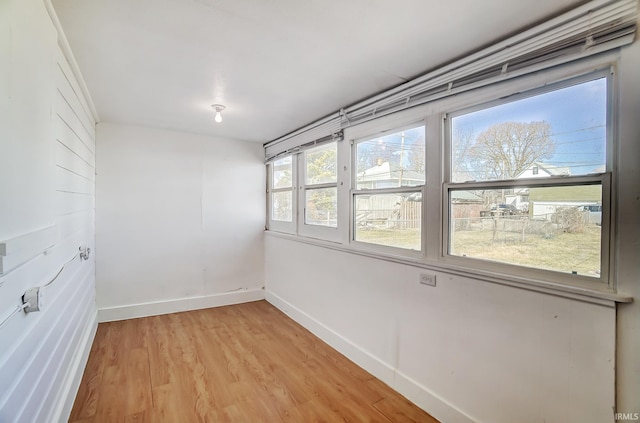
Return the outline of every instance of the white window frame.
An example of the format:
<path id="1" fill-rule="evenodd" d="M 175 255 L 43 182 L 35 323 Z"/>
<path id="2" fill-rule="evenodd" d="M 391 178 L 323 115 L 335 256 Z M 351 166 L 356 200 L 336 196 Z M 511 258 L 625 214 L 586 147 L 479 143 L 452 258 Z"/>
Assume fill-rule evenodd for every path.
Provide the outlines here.
<path id="1" fill-rule="evenodd" d="M 338 142 L 338 228 L 316 227 L 302 224 L 300 203 L 302 174 L 301 152 L 309 145 L 302 146 L 292 156 L 298 162 L 296 180 L 297 201 L 296 227 L 294 231 L 279 235 L 274 229 L 271 234 L 323 247 L 444 273 L 471 277 L 482 280 L 602 304 L 608 301 L 628 302 L 631 298 L 616 292 L 615 258 L 616 254 L 616 169 L 617 119 L 616 100 L 618 95 L 615 68 L 619 57 L 616 51 L 488 85 L 460 94 L 438 99 L 412 108 L 384 115 L 365 122 L 344 126 L 344 139 L 360 140 L 420 122 L 425 122 L 426 152 L 426 182 L 423 188 L 421 253 L 405 249 L 354 241 L 353 200 L 355 151 L 352 142 Z M 553 90 L 576 83 L 607 76 L 607 144 L 606 171 L 602 174 L 581 176 L 581 178 L 596 178 L 603 191 L 603 225 L 601 239 L 601 275 L 600 279 L 510 264 L 484 261 L 479 259 L 448 255 L 449 205 L 448 190 L 459 187 L 449 181 L 450 134 L 447 130 L 447 117 L 461 114 Z M 563 178 L 559 183 L 571 184 L 577 181 Z M 507 181 L 492 181 L 487 184 L 504 185 Z M 535 184 L 546 183 L 536 177 Z M 523 185 L 526 180 L 518 180 L 516 184 Z"/>
<path id="2" fill-rule="evenodd" d="M 267 165 L 267 217 L 268 215 L 267 229 L 270 230 L 285 233 L 296 234 L 297 216 L 297 158 L 297 154 L 289 154 L 272 159 Z M 273 212 L 272 207 L 274 194 L 280 192 L 286 192 L 291 190 L 292 196 L 292 221 L 290 222 L 273 219 Z M 273 180 L 274 162 L 285 158 L 291 156 L 292 170 L 292 186 L 285 188 L 273 188 Z"/>
<path id="3" fill-rule="evenodd" d="M 340 240 L 340 234 L 341 226 L 339 216 L 341 207 L 339 191 L 338 187 L 340 174 L 340 142 L 336 141 L 331 141 L 317 145 L 323 147 L 334 143 L 336 150 L 336 181 L 328 183 L 310 184 L 306 183 L 306 153 L 317 146 L 310 147 L 303 150 L 297 154 L 298 172 L 297 171 L 298 179 L 298 193 L 297 197 L 298 201 L 298 210 L 297 229 L 298 235 L 307 237 L 336 242 Z M 318 189 L 324 188 L 335 188 L 337 205 L 336 227 L 326 226 L 306 223 L 306 194 L 307 190 Z"/>
<path id="4" fill-rule="evenodd" d="M 611 67 L 601 70 L 587 73 L 553 82 L 542 82 L 525 91 L 521 91 L 517 94 L 459 109 L 443 116 L 444 147 L 442 193 L 442 234 L 441 239 L 442 245 L 440 260 L 447 265 L 477 269 L 483 271 L 529 279 L 540 280 L 566 285 L 598 290 L 613 290 L 615 277 L 612 254 L 612 237 L 614 222 L 611 217 L 614 209 L 613 198 L 614 183 L 613 179 L 615 130 L 614 125 L 615 119 L 614 106 L 615 102 L 614 77 Z M 606 155 L 606 171 L 598 174 L 509 180 L 495 180 L 476 182 L 451 182 L 451 168 L 452 146 L 451 123 L 453 117 L 553 91 L 600 78 L 607 78 Z M 473 190 L 527 187 L 545 187 L 579 185 L 597 184 L 602 186 L 601 266 L 600 277 L 591 277 L 517 265 L 449 254 L 451 233 L 450 208 L 450 193 L 455 190 Z"/>
<path id="5" fill-rule="evenodd" d="M 427 128 L 425 119 L 413 120 L 409 123 L 405 122 L 388 125 L 382 130 L 374 131 L 350 140 L 350 147 L 351 181 L 349 195 L 350 224 L 349 241 L 354 247 L 361 250 L 414 258 L 424 258 L 425 254 L 425 189 L 427 185 Z M 357 145 L 377 137 L 381 137 L 421 126 L 425 132 L 425 183 L 420 185 L 385 188 L 357 188 Z M 420 250 L 415 250 L 355 240 L 357 226 L 356 217 L 356 197 L 360 195 L 405 194 L 413 194 L 420 193 L 421 197 L 421 214 L 420 218 L 421 228 Z"/>

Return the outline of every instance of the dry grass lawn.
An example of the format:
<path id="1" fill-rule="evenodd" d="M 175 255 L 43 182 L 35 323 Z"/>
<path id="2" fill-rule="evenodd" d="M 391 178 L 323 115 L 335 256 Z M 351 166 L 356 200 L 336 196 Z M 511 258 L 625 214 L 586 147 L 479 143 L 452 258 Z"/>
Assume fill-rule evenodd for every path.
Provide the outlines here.
<path id="1" fill-rule="evenodd" d="M 592 226 L 579 233 L 558 233 L 546 237 L 540 234 L 526 234 L 523 242 L 521 233 L 497 231 L 495 237 L 492 230 L 460 230 L 455 232 L 452 244 L 452 254 L 549 270 L 598 277 L 600 273 L 600 254 L 601 240 L 600 227 Z M 356 241 L 372 243 L 416 250 L 420 250 L 420 230 L 416 229 L 399 230 L 389 229 L 369 229 L 357 231 Z"/>
<path id="2" fill-rule="evenodd" d="M 515 264 L 532 267 L 569 273 L 574 272 L 583 275 L 598 277 L 600 272 L 600 258 L 601 236 L 599 227 L 592 226 L 579 233 L 557 233 L 549 237 L 545 237 L 539 234 L 527 234 L 523 243 L 521 234 L 502 234 L 498 233 L 494 240 L 493 231 L 456 231 L 453 241 L 452 253 L 459 256 L 465 256 Z"/>

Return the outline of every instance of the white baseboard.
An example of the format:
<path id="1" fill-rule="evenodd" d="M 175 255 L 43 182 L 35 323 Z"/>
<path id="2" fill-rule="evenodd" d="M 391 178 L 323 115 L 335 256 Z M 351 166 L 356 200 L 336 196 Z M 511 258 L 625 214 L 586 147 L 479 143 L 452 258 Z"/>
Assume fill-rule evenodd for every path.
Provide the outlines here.
<path id="1" fill-rule="evenodd" d="M 265 296 L 266 300 L 318 337 L 352 361 L 382 381 L 443 423 L 474 423 L 473 419 L 406 375 L 371 354 L 355 344 L 272 292 L 266 291 Z"/>
<path id="2" fill-rule="evenodd" d="M 69 376 L 65 381 L 63 389 L 63 399 L 55 410 L 51 421 L 63 423 L 68 421 L 85 369 L 98 326 L 97 314 L 94 307 L 94 312 L 92 317 L 86 325 L 77 351 L 71 364 L 72 371 Z"/>
<path id="3" fill-rule="evenodd" d="M 265 298 L 264 289 L 251 289 L 246 290 L 215 294 L 206 296 L 184 298 L 169 300 L 104 308 L 98 310 L 98 322 L 105 322 L 152 316 L 200 309 L 230 305 L 261 300 Z"/>
<path id="4" fill-rule="evenodd" d="M 390 366 L 353 343 L 346 338 L 331 329 L 288 302 L 277 295 L 267 291 L 265 296 L 267 301 L 283 312 L 318 337 L 345 356 L 390 386 L 393 384 L 394 376 L 394 369 Z"/>
<path id="5" fill-rule="evenodd" d="M 396 370 L 396 376 L 395 383 L 392 387 L 397 391 L 441 422 L 446 423 L 476 423 L 477 421 L 452 405 L 420 384 L 401 372 Z"/>

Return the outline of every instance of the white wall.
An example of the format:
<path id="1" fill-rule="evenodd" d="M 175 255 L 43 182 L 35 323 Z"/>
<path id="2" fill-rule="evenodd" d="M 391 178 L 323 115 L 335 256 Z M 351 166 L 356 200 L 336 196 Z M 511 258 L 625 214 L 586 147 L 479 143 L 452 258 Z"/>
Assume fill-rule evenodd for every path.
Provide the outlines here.
<path id="1" fill-rule="evenodd" d="M 265 176 L 262 147 L 258 144 L 226 140 L 186 133 L 126 125 L 100 123 L 97 134 L 97 203 L 96 232 L 98 305 L 102 321 L 178 311 L 263 298 L 264 275 L 263 236 L 265 217 Z"/>
<path id="2" fill-rule="evenodd" d="M 618 305 L 616 380 L 617 386 L 617 411 L 640 413 L 640 253 L 640 90 L 640 42 L 636 41 L 633 45 L 625 50 L 619 65 L 618 72 L 620 83 L 619 119 L 618 174 L 618 223 L 617 234 L 618 260 L 616 264 L 619 291 L 634 297 L 634 303 Z"/>
<path id="3" fill-rule="evenodd" d="M 408 397 L 443 422 L 516 422 L 601 423 L 613 420 L 611 409 L 614 403 L 615 309 L 441 273 L 437 273 L 437 288 L 418 284 L 420 269 L 336 251 L 273 236 L 266 236 L 267 299 L 378 377 Z"/>
<path id="4" fill-rule="evenodd" d="M 45 422 L 66 421 L 71 409 L 97 325 L 97 313 L 95 305 L 95 270 L 93 258 L 83 262 L 77 256 L 79 245 L 94 245 L 94 116 L 76 78 L 58 45 L 58 34 L 42 0 L 2 0 L 0 6 L 0 137 L 0 243 L 8 248 L 0 258 L 4 272 L 0 277 L 0 322 L 5 322 L 0 331 L 0 422 Z M 42 311 L 28 314 L 21 312 L 13 313 L 22 303 L 21 297 L 27 289 L 45 285 L 70 260 L 51 286 L 42 289 L 44 300 Z"/>

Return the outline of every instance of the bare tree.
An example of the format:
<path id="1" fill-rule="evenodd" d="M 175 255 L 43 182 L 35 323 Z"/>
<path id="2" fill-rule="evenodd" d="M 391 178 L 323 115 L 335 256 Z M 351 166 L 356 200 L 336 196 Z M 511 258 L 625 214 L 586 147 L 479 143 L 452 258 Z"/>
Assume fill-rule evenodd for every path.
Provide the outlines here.
<path id="1" fill-rule="evenodd" d="M 452 181 L 457 182 L 463 182 L 478 179 L 475 170 L 477 166 L 474 158 L 470 153 L 475 141 L 476 135 L 473 128 L 465 126 L 456 126 L 454 129 L 452 144 L 452 154 L 451 163 Z"/>
<path id="2" fill-rule="evenodd" d="M 506 122 L 495 124 L 479 134 L 474 143 L 468 150 L 469 159 L 473 162 L 474 169 L 483 173 L 484 179 L 511 179 L 517 177 L 532 164 L 542 159 L 550 157 L 554 153 L 556 145 L 551 136 L 551 126 L 546 120 L 528 123 L 514 122 Z"/>

